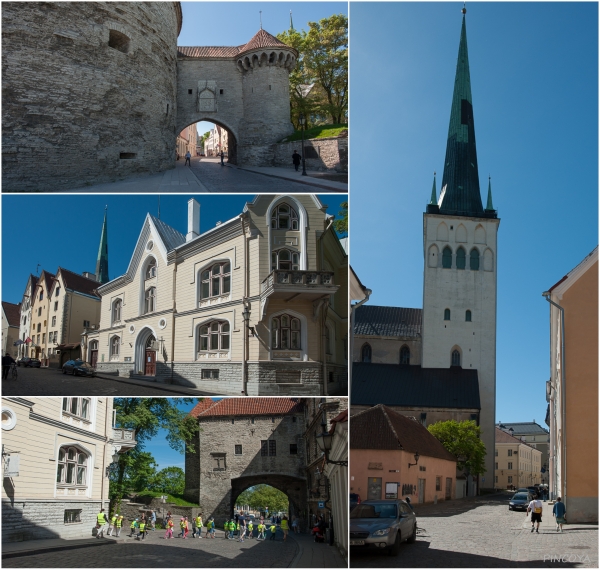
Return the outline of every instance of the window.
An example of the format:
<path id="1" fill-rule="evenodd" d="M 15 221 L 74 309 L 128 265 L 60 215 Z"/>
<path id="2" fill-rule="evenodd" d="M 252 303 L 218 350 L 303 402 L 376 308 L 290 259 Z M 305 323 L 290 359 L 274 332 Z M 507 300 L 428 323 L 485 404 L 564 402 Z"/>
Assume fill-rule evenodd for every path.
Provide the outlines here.
<path id="1" fill-rule="evenodd" d="M 495 452 L 495 456 L 498 457 L 498 449 L 496 449 Z"/>
<path id="2" fill-rule="evenodd" d="M 427 414 L 426 412 L 422 412 L 420 415 L 420 421 L 423 426 L 426 426 L 427 420 Z"/>
<path id="3" fill-rule="evenodd" d="M 472 314 L 470 310 L 466 310 L 465 317 L 465 321 L 467 322 L 471 322 L 472 320 Z"/>
<path id="4" fill-rule="evenodd" d="M 269 440 L 269 456 L 276 456 L 276 441 L 274 440 Z"/>
<path id="5" fill-rule="evenodd" d="M 510 450 L 509 448 L 508 452 L 508 456 L 511 457 L 512 457 L 513 453 L 513 450 Z"/>
<path id="6" fill-rule="evenodd" d="M 271 322 L 272 348 L 278 350 L 301 350 L 301 324 L 299 319 L 290 315 L 284 314 L 273 318 Z"/>
<path id="7" fill-rule="evenodd" d="M 116 30 L 111 29 L 109 32 L 109 37 L 108 46 L 119 51 L 123 53 L 128 53 L 129 50 L 130 38 L 124 34 Z"/>
<path id="8" fill-rule="evenodd" d="M 498 476 L 495 476 L 495 483 L 498 483 Z"/>
<path id="9" fill-rule="evenodd" d="M 202 271 L 201 276 L 201 299 L 204 299 L 222 295 L 229 294 L 231 289 L 231 264 L 227 261 L 222 263 L 218 263 Z"/>
<path id="10" fill-rule="evenodd" d="M 218 379 L 219 377 L 219 369 L 202 369 L 201 376 L 202 379 Z"/>
<path id="11" fill-rule="evenodd" d="M 276 440 L 261 440 L 261 456 L 276 456 Z"/>
<path id="12" fill-rule="evenodd" d="M 40 306 L 38 309 L 38 317 L 40 317 L 42 312 L 42 308 Z"/>
<path id="13" fill-rule="evenodd" d="M 40 291 L 39 299 L 40 301 L 43 300 L 43 290 Z"/>
<path id="14" fill-rule="evenodd" d="M 38 323 L 37 326 L 37 331 L 38 333 L 41 332 L 41 323 Z"/>
<path id="15" fill-rule="evenodd" d="M 156 311 L 156 287 L 151 287 L 147 289 L 145 295 L 144 314 L 146 314 Z"/>
<path id="16" fill-rule="evenodd" d="M 512 484 L 513 477 L 512 476 L 508 476 L 508 483 L 511 484 Z"/>
<path id="17" fill-rule="evenodd" d="M 60 294 L 61 287 L 57 287 L 55 291 L 55 297 L 58 297 Z"/>
<path id="18" fill-rule="evenodd" d="M 297 455 L 298 451 L 297 446 L 297 444 L 290 444 L 290 455 Z"/>
<path id="19" fill-rule="evenodd" d="M 272 253 L 272 270 L 296 271 L 299 270 L 299 253 L 291 251 L 287 249 L 281 249 Z"/>
<path id="20" fill-rule="evenodd" d="M 461 358 L 460 353 L 457 349 L 452 352 L 452 366 L 461 366 Z"/>
<path id="21" fill-rule="evenodd" d="M 64 446 L 59 449 L 57 468 L 57 477 L 56 482 L 61 485 L 84 486 L 87 484 L 87 467 L 88 455 L 76 447 Z"/>
<path id="22" fill-rule="evenodd" d="M 81 515 L 82 509 L 68 509 L 64 511 L 64 524 L 72 524 L 81 522 Z"/>
<path id="23" fill-rule="evenodd" d="M 371 348 L 369 344 L 364 344 L 361 350 L 361 361 L 364 362 L 369 363 L 371 362 L 372 354 Z"/>
<path id="24" fill-rule="evenodd" d="M 116 336 L 112 338 L 110 346 L 110 354 L 111 358 L 116 359 L 118 359 L 120 352 L 120 338 Z"/>
<path id="25" fill-rule="evenodd" d="M 294 231 L 299 230 L 299 221 L 298 216 L 295 210 L 287 204 L 283 203 L 274 208 L 272 213 L 271 228 L 275 229 L 294 230 Z"/>
<path id="26" fill-rule="evenodd" d="M 58 309 L 58 301 L 55 301 L 54 306 L 54 311 L 57 311 Z"/>
<path id="27" fill-rule="evenodd" d="M 403 365 L 409 365 L 410 363 L 410 350 L 408 346 L 405 345 L 401 347 L 400 352 L 400 364 Z"/>
<path id="28" fill-rule="evenodd" d="M 427 471 L 426 470 L 426 466 L 422 465 L 419 465 L 419 470 L 423 472 Z"/>
<path id="29" fill-rule="evenodd" d="M 436 491 L 441 491 L 441 477 L 437 477 L 436 475 Z"/>
<path id="30" fill-rule="evenodd" d="M 235 445 L 235 455 L 242 455 L 242 445 Z"/>
<path id="31" fill-rule="evenodd" d="M 230 326 L 228 321 L 214 321 L 203 325 L 199 329 L 199 345 L 198 349 L 200 352 L 204 352 L 224 350 L 229 350 L 230 346 Z"/>
<path id="32" fill-rule="evenodd" d="M 51 324 L 52 322 L 52 326 L 56 326 L 56 316 L 53 316 L 52 319 Z"/>
<path id="33" fill-rule="evenodd" d="M 83 327 L 85 328 L 89 328 L 90 326 L 90 321 L 86 320 L 84 320 L 83 323 Z"/>
<path id="34" fill-rule="evenodd" d="M 456 254 L 456 265 L 457 269 L 462 270 L 466 269 L 466 253 L 464 249 L 465 248 L 459 247 Z"/>
<path id="35" fill-rule="evenodd" d="M 90 419 L 90 413 L 91 401 L 89 398 L 75 397 L 63 397 L 62 411 L 82 418 L 88 420 Z"/>
<path id="36" fill-rule="evenodd" d="M 498 469 L 498 462 L 496 462 L 495 465 L 495 469 Z"/>
<path id="37" fill-rule="evenodd" d="M 513 469 L 513 464 L 512 462 L 508 462 L 508 468 L 509 470 Z"/>
<path id="38" fill-rule="evenodd" d="M 46 333 L 42 333 L 42 344 L 45 344 L 46 340 Z"/>
<path id="39" fill-rule="evenodd" d="M 443 249 L 442 256 L 442 267 L 445 268 L 451 268 L 452 264 L 452 250 L 447 246 Z"/>
<path id="40" fill-rule="evenodd" d="M 446 308 L 444 311 L 444 320 L 446 321 L 450 321 L 451 319 L 451 313 L 450 309 Z"/>
<path id="41" fill-rule="evenodd" d="M 147 266 L 146 270 L 145 279 L 150 279 L 156 277 L 156 261 L 154 258 L 150 258 L 150 260 Z"/>
<path id="42" fill-rule="evenodd" d="M 473 270 L 479 270 L 480 260 L 480 256 L 479 252 L 475 247 L 470 253 L 470 269 Z"/>
<path id="43" fill-rule="evenodd" d="M 121 298 L 114 301 L 112 315 L 113 319 L 113 323 L 117 323 L 121 321 L 121 316 L 122 302 Z"/>

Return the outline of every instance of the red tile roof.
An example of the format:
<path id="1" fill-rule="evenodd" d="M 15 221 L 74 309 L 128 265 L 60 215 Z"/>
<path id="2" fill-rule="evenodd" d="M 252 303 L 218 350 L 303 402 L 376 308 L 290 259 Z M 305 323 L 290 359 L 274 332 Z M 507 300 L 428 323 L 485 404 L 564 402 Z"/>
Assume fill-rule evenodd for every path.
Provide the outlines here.
<path id="1" fill-rule="evenodd" d="M 298 413 L 303 410 L 303 404 L 301 400 L 297 398 L 267 398 L 269 397 L 247 398 L 225 398 L 216 402 L 212 401 L 212 405 L 207 405 L 206 399 L 199 403 L 189 414 L 196 417 L 229 416 L 234 416 L 248 415 L 252 416 L 265 415 L 276 415 Z"/>
<path id="2" fill-rule="evenodd" d="M 249 50 L 272 47 L 292 49 L 292 48 L 261 28 L 245 46 L 242 46 L 241 52 L 249 51 Z"/>
<path id="3" fill-rule="evenodd" d="M 101 284 L 97 281 L 90 279 L 78 274 L 59 267 L 57 274 L 61 273 L 65 287 L 71 290 L 82 293 L 95 296 L 100 298 L 96 290 Z"/>
<path id="4" fill-rule="evenodd" d="M 190 416 L 196 417 L 218 402 L 208 398 L 203 398 L 189 413 Z"/>
<path id="5" fill-rule="evenodd" d="M 401 450 L 419 454 L 426 457 L 434 457 L 451 461 L 456 461 L 455 457 L 421 424 L 415 420 L 405 416 L 384 405 L 380 404 L 370 409 L 352 416 L 350 434 L 350 449 L 359 449 Z"/>
<path id="6" fill-rule="evenodd" d="M 20 309 L 21 305 L 2 301 L 2 306 L 8 322 L 10 326 L 20 327 Z"/>

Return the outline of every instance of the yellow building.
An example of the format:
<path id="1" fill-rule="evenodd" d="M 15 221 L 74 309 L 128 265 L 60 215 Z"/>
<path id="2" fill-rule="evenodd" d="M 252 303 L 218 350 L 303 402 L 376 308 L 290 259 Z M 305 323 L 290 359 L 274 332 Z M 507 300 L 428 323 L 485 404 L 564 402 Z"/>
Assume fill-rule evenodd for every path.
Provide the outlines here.
<path id="1" fill-rule="evenodd" d="M 46 538 L 90 538 L 100 507 L 108 509 L 108 466 L 119 457 L 115 454 L 126 452 L 136 446 L 133 430 L 114 429 L 112 425 L 113 398 L 77 397 L 56 398 L 52 397 L 36 398 L 2 398 L 2 457 L 4 482 L 2 493 L 2 542 L 10 542 Z"/>
<path id="2" fill-rule="evenodd" d="M 102 302 L 100 331 L 88 334 L 89 361 L 105 372 L 197 387 L 215 394 L 282 395 L 322 395 L 347 393 L 348 267 L 346 254 L 333 228 L 333 220 L 317 197 L 312 195 L 280 196 L 261 195 L 246 205 L 243 213 L 200 234 L 200 204 L 191 198 L 188 203 L 188 233 L 184 235 L 151 215 L 147 216 L 126 274 L 100 287 Z"/>
<path id="3" fill-rule="evenodd" d="M 2 301 L 2 355 L 3 357 L 6 353 L 16 359 L 19 351 L 18 345 L 14 345 L 19 341 L 20 311 L 20 305 Z"/>
<path id="4" fill-rule="evenodd" d="M 495 438 L 495 488 L 507 489 L 527 487 L 542 483 L 541 482 L 542 452 L 523 441 L 511 435 L 506 431 L 496 428 Z"/>
<path id="5" fill-rule="evenodd" d="M 30 356 L 41 360 L 43 365 L 47 365 L 47 359 L 48 355 L 47 351 L 48 317 L 50 302 L 48 298 L 49 292 L 52 287 L 55 275 L 47 271 L 43 270 L 39 278 L 33 291 L 31 307 L 30 347 Z"/>

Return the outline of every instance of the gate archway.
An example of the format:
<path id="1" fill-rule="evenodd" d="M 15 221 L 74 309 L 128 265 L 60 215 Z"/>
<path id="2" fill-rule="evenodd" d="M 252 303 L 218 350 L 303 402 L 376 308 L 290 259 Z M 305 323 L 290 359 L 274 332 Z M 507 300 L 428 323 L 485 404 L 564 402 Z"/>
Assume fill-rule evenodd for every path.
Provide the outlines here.
<path id="1" fill-rule="evenodd" d="M 236 165 L 238 164 L 238 141 L 236 133 L 232 127 L 221 120 L 216 120 L 211 117 L 201 117 L 199 120 L 191 124 L 196 124 L 202 122 L 207 122 L 219 127 L 227 132 L 227 141 L 226 162 Z M 179 132 L 188 127 L 184 127 L 177 132 Z"/>

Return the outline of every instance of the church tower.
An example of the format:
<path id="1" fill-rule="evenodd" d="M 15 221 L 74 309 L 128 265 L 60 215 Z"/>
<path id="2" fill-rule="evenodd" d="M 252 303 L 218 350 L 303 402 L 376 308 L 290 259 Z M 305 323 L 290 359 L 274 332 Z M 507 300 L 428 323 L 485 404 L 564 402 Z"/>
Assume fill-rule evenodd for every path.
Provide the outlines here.
<path id="1" fill-rule="evenodd" d="M 435 173 L 431 199 L 424 215 L 424 277 L 422 339 L 422 368 L 453 368 L 458 375 L 462 369 L 477 370 L 481 408 L 480 424 L 487 453 L 485 463 L 487 471 L 480 479 L 480 488 L 494 487 L 496 360 L 497 234 L 500 221 L 492 205 L 491 179 L 488 184 L 488 194 L 485 210 L 482 203 L 480 192 L 467 45 L 465 14 L 464 8 L 445 160 L 440 195 L 437 199 Z"/>
<path id="2" fill-rule="evenodd" d="M 97 258 L 96 269 L 96 280 L 102 284 L 109 282 L 108 267 L 108 253 L 107 230 L 107 211 L 105 208 L 105 214 L 102 228 L 101 237 Z"/>

